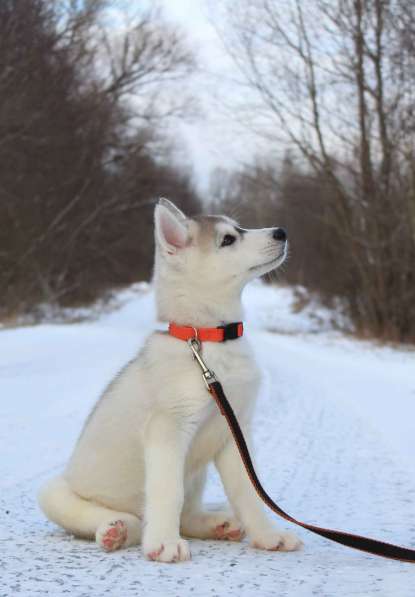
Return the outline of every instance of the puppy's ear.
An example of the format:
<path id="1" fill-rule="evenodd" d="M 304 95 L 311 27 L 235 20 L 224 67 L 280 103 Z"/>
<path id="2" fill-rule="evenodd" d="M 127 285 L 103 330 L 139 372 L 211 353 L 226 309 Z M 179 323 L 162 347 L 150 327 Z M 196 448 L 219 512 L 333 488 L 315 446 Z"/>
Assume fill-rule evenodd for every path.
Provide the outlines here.
<path id="1" fill-rule="evenodd" d="M 189 239 L 188 230 L 187 219 L 183 213 L 175 207 L 172 203 L 168 201 L 169 206 L 166 206 L 164 202 L 168 200 L 164 200 L 158 203 L 155 209 L 155 238 L 158 245 L 163 251 L 171 255 L 175 254 L 179 250 L 183 248 L 187 245 Z"/>
<path id="2" fill-rule="evenodd" d="M 162 197 L 160 197 L 157 205 L 161 205 L 165 207 L 180 221 L 184 221 L 188 218 L 186 216 L 173 202 L 166 198 Z"/>

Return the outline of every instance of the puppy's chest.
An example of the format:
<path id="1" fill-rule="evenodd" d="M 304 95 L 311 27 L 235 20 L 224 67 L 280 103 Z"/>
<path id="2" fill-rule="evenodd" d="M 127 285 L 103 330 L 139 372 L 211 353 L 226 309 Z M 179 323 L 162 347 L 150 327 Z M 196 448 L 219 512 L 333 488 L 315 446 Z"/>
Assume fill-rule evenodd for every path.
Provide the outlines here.
<path id="1" fill-rule="evenodd" d="M 217 351 L 213 350 L 206 350 L 204 355 L 208 365 L 215 373 L 217 378 L 221 383 L 236 415 L 242 424 L 250 417 L 255 399 L 257 394 L 260 377 L 256 363 L 249 353 L 234 353 L 230 350 Z M 193 440 L 188 462 L 189 468 L 194 470 L 212 460 L 231 435 L 225 419 L 221 414 L 213 398 L 209 414 L 200 425 Z"/>
<path id="2" fill-rule="evenodd" d="M 214 372 L 229 396 L 234 402 L 234 407 L 238 407 L 238 395 L 242 400 L 245 394 L 249 394 L 259 385 L 260 373 L 252 353 L 247 345 L 243 350 L 234 348 L 230 345 L 208 346 L 204 350 L 204 356 L 208 365 Z"/>

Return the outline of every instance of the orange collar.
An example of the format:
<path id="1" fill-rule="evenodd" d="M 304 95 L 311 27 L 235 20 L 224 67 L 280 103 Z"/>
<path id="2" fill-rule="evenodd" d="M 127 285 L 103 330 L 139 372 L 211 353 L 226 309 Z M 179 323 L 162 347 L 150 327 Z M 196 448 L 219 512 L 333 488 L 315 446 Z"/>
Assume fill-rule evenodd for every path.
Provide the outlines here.
<path id="1" fill-rule="evenodd" d="M 213 342 L 224 342 L 224 341 L 237 339 L 243 335 L 243 322 L 238 322 L 212 328 L 195 328 L 191 326 L 181 326 L 170 322 L 168 331 L 171 336 L 186 341 L 190 339 L 195 338 L 202 342 L 206 341 Z"/>

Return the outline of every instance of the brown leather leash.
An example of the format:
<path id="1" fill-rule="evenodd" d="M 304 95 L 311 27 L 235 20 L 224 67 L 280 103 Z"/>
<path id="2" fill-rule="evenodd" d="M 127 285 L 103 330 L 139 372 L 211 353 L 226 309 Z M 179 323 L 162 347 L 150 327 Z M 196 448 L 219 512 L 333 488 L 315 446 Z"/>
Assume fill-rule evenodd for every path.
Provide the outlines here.
<path id="1" fill-rule="evenodd" d="M 211 394 L 220 410 L 221 414 L 225 417 L 239 451 L 242 460 L 251 482 L 260 498 L 274 512 L 286 520 L 328 539 L 349 547 L 375 555 L 406 562 L 415 563 L 415 550 L 370 538 L 341 531 L 324 528 L 302 522 L 294 518 L 279 507 L 266 492 L 256 474 L 246 442 L 236 416 L 224 392 L 222 385 L 216 378 L 214 372 L 210 370 L 201 356 L 201 345 L 197 338 L 188 339 L 188 344 L 201 370 L 207 389 Z"/>

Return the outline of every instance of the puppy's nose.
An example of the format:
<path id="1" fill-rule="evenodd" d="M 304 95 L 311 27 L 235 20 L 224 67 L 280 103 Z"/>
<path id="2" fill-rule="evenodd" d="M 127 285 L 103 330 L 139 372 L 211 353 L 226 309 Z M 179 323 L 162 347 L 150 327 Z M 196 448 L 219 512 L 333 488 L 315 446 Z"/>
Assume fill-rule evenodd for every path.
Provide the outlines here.
<path id="1" fill-rule="evenodd" d="M 278 241 L 283 242 L 287 240 L 287 234 L 284 228 L 275 228 L 273 231 L 272 235 L 274 239 Z"/>

